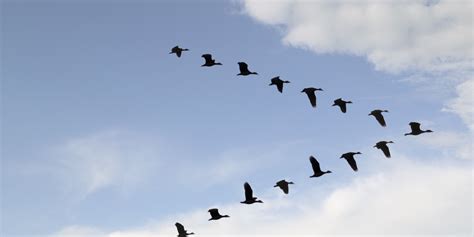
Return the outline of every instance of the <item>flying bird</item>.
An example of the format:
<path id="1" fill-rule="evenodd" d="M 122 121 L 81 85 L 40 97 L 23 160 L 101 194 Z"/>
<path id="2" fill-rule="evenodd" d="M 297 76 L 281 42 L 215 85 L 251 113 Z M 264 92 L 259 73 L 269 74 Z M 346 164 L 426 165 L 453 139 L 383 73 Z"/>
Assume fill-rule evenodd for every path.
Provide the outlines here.
<path id="1" fill-rule="evenodd" d="M 253 74 L 258 75 L 258 73 L 257 72 L 253 72 L 249 71 L 248 66 L 245 62 L 238 62 L 240 73 L 236 75 L 248 76 L 247 75 Z"/>
<path id="2" fill-rule="evenodd" d="M 203 66 L 210 67 L 216 65 L 222 65 L 222 63 L 217 62 L 216 63 L 214 59 L 212 59 L 212 55 L 210 54 L 204 54 L 200 57 L 203 57 L 205 59 L 205 63 L 202 65 L 200 66 L 205 67 Z"/>
<path id="3" fill-rule="evenodd" d="M 341 111 L 343 112 L 341 113 L 346 113 L 346 104 L 351 103 L 353 102 L 349 101 L 345 101 L 341 99 L 343 98 L 339 98 L 335 100 L 334 99 L 334 104 L 331 106 L 339 106 Z"/>
<path id="4" fill-rule="evenodd" d="M 319 162 L 317 161 L 315 157 L 311 156 L 310 156 L 309 160 L 310 160 L 314 174 L 311 176 L 309 177 L 311 178 L 315 177 L 319 177 L 323 175 L 329 173 L 333 173 L 329 170 L 327 171 L 323 171 L 321 170 Z"/>
<path id="5" fill-rule="evenodd" d="M 359 154 L 363 154 L 360 152 L 350 152 L 342 154 L 340 158 L 342 158 L 346 159 L 346 160 L 354 171 L 358 171 L 357 165 L 355 159 L 354 160 L 354 155 Z"/>
<path id="6" fill-rule="evenodd" d="M 218 210 L 217 208 L 211 208 L 213 209 L 209 209 L 208 212 L 210 213 L 211 217 L 208 221 L 214 220 L 218 220 L 222 218 L 227 218 L 231 216 L 225 215 L 221 215 Z"/>
<path id="7" fill-rule="evenodd" d="M 271 84 L 270 82 L 269 86 L 276 85 L 279 92 L 282 93 L 283 91 L 284 82 L 285 83 L 290 83 L 290 81 L 287 81 L 281 80 L 279 76 L 278 76 L 276 77 L 275 77 L 271 79 Z"/>
<path id="8" fill-rule="evenodd" d="M 382 127 L 386 127 L 386 123 L 382 114 L 382 112 L 390 112 L 387 110 L 381 110 L 377 109 L 370 112 L 369 116 L 371 115 L 375 117 L 378 122 Z"/>
<path id="9" fill-rule="evenodd" d="M 175 225 L 177 229 L 178 233 L 178 237 L 185 237 L 189 235 L 194 235 L 194 232 L 188 233 L 187 234 L 187 230 L 185 230 L 184 226 L 181 224 L 177 222 L 176 221 Z"/>
<path id="10" fill-rule="evenodd" d="M 404 134 L 405 136 L 410 135 L 419 135 L 423 133 L 430 133 L 434 131 L 430 130 L 421 130 L 420 125 L 421 127 L 421 124 L 417 122 L 410 122 L 409 125 L 411 127 L 411 131 L 410 133 L 406 133 Z"/>
<path id="11" fill-rule="evenodd" d="M 245 195 L 245 200 L 240 203 L 246 204 L 261 203 L 263 203 L 264 202 L 260 200 L 259 199 L 258 201 L 256 197 L 253 197 L 253 191 L 250 185 L 246 182 L 244 185 Z"/>
<path id="12" fill-rule="evenodd" d="M 168 54 L 175 54 L 178 56 L 176 57 L 181 57 L 182 52 L 185 51 L 189 51 L 189 49 L 183 48 L 178 47 L 180 46 L 176 46 L 172 48 L 170 53 Z"/>
<path id="13" fill-rule="evenodd" d="M 383 152 L 385 156 L 385 157 L 390 158 L 391 156 L 389 148 L 387 145 L 389 143 L 393 143 L 393 141 L 380 141 L 376 143 L 374 147 L 378 149 L 381 149 Z"/>
<path id="14" fill-rule="evenodd" d="M 285 180 L 282 180 L 278 181 L 274 187 L 278 187 L 282 190 L 283 190 L 284 193 L 287 194 L 289 193 L 289 184 L 295 184 L 292 182 L 288 182 Z"/>
<path id="15" fill-rule="evenodd" d="M 302 93 L 306 93 L 309 99 L 312 106 L 312 107 L 316 107 L 316 98 L 315 91 L 322 91 L 324 90 L 320 88 L 316 88 L 310 87 L 309 88 L 305 88 L 300 92 Z"/>

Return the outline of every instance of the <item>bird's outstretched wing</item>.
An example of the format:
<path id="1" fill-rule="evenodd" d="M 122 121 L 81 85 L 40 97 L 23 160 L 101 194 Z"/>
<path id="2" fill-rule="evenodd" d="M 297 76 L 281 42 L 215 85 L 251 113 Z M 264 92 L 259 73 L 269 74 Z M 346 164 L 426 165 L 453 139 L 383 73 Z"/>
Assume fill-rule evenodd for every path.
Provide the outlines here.
<path id="1" fill-rule="evenodd" d="M 252 200 L 253 198 L 253 191 L 250 185 L 248 185 L 250 184 L 246 182 L 244 185 L 245 195 L 245 199 L 248 200 Z"/>
<path id="2" fill-rule="evenodd" d="M 321 171 L 319 162 L 312 156 L 310 156 L 309 160 L 310 160 L 314 173 L 320 173 Z"/>
<path id="3" fill-rule="evenodd" d="M 283 192 L 286 194 L 290 193 L 289 192 L 289 188 L 288 183 L 284 182 L 283 181 L 279 187 L 283 190 Z"/>
<path id="4" fill-rule="evenodd" d="M 386 157 L 389 158 L 391 157 L 390 150 L 389 152 L 389 147 L 385 144 L 380 144 L 380 148 L 383 152 Z"/>
<path id="5" fill-rule="evenodd" d="M 176 221 L 175 225 L 177 229 L 179 235 L 185 235 L 186 233 L 186 231 L 183 225 L 177 222 Z"/>
<path id="6" fill-rule="evenodd" d="M 276 85 L 279 92 L 282 93 L 283 91 L 283 82 L 277 82 Z"/>
<path id="7" fill-rule="evenodd" d="M 346 113 L 346 103 L 342 101 L 338 104 L 341 110 L 341 112 Z"/>
<path id="8" fill-rule="evenodd" d="M 416 122 L 410 122 L 409 124 L 411 128 L 412 131 L 419 131 L 420 129 L 420 123 Z"/>
<path id="9" fill-rule="evenodd" d="M 316 96 L 314 91 L 310 92 L 307 92 L 308 97 L 312 106 L 312 107 L 316 107 Z"/>
<path id="10" fill-rule="evenodd" d="M 176 53 L 177 57 L 181 57 L 182 51 L 178 49 L 177 51 L 176 49 Z"/>
<path id="11" fill-rule="evenodd" d="M 206 64 L 211 64 L 213 63 L 212 56 L 211 54 L 203 54 L 202 56 L 205 60 Z"/>
<path id="12" fill-rule="evenodd" d="M 248 65 L 244 62 L 240 62 L 239 65 L 239 70 L 242 72 L 248 72 Z"/>
<path id="13" fill-rule="evenodd" d="M 344 157 L 347 161 L 353 170 L 356 171 L 358 170 L 356 162 L 354 158 L 352 157 Z"/>
<path id="14" fill-rule="evenodd" d="M 382 114 L 380 113 L 375 114 L 374 116 L 381 126 L 385 127 L 386 125 L 386 123 Z"/>

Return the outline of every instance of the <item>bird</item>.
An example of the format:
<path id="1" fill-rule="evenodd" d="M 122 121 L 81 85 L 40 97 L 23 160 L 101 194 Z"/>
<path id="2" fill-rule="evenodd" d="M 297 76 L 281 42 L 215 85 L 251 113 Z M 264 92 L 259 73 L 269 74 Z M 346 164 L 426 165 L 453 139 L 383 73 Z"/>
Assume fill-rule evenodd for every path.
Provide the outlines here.
<path id="1" fill-rule="evenodd" d="M 248 76 L 247 75 L 253 74 L 258 75 L 258 73 L 256 72 L 252 72 L 248 70 L 248 65 L 244 62 L 238 62 L 240 73 L 236 75 Z"/>
<path id="2" fill-rule="evenodd" d="M 222 218 L 227 218 L 231 216 L 225 215 L 221 215 L 218 210 L 217 208 L 211 208 L 213 209 L 209 209 L 208 212 L 210 213 L 211 217 L 208 221 L 214 220 L 218 220 Z"/>
<path id="3" fill-rule="evenodd" d="M 279 76 L 278 76 L 276 77 L 275 77 L 271 79 L 271 84 L 270 82 L 269 86 L 276 85 L 279 92 L 282 93 L 283 91 L 283 87 L 284 83 L 290 83 L 290 81 L 287 81 L 281 80 Z"/>
<path id="4" fill-rule="evenodd" d="M 189 51 L 189 49 L 185 48 L 181 48 L 178 46 L 176 46 L 172 48 L 170 53 L 168 54 L 173 54 L 173 53 L 177 55 L 177 57 L 181 57 L 182 52 L 185 51 Z"/>
<path id="5" fill-rule="evenodd" d="M 212 60 L 212 55 L 210 54 L 204 54 L 200 57 L 203 57 L 205 59 L 205 63 L 202 65 L 200 66 L 202 67 L 207 66 L 205 67 L 210 67 L 216 65 L 222 65 L 222 63 L 217 62 L 217 64 L 213 58 Z"/>
<path id="6" fill-rule="evenodd" d="M 375 148 L 380 149 L 382 150 L 385 156 L 385 157 L 390 158 L 391 156 L 389 149 L 390 148 L 386 145 L 389 143 L 395 143 L 392 141 L 381 141 L 377 142 L 374 146 Z"/>
<path id="7" fill-rule="evenodd" d="M 263 203 L 263 201 L 259 200 L 258 201 L 256 197 L 253 197 L 253 191 L 251 187 L 247 181 L 244 185 L 245 195 L 245 200 L 240 203 L 246 204 L 261 203 Z"/>
<path id="8" fill-rule="evenodd" d="M 188 233 L 187 234 L 187 230 L 185 230 L 184 226 L 181 224 L 177 222 L 176 221 L 175 225 L 177 229 L 178 233 L 178 237 L 185 237 L 189 235 L 194 235 L 194 232 Z"/>
<path id="9" fill-rule="evenodd" d="M 378 109 L 371 111 L 372 112 L 368 115 L 370 116 L 370 115 L 374 116 L 379 123 L 382 127 L 386 127 L 386 123 L 382 114 L 382 112 L 390 112 L 387 110 L 383 110 Z"/>
<path id="10" fill-rule="evenodd" d="M 339 106 L 341 111 L 343 112 L 341 113 L 346 113 L 346 104 L 351 103 L 353 102 L 349 101 L 345 101 L 341 99 L 343 98 L 339 98 L 335 100 L 334 99 L 334 104 L 331 106 Z"/>
<path id="11" fill-rule="evenodd" d="M 354 171 L 358 171 L 357 165 L 355 159 L 354 160 L 354 155 L 359 154 L 363 154 L 360 152 L 348 152 L 343 154 L 342 154 L 340 158 L 342 158 L 346 159 L 346 160 Z"/>
<path id="12" fill-rule="evenodd" d="M 333 173 L 330 170 L 324 171 L 321 170 L 319 162 L 317 161 L 315 157 L 311 156 L 310 155 L 309 159 L 312 166 L 312 167 L 314 174 L 309 178 L 318 177 L 319 177 L 323 175 L 329 173 Z"/>
<path id="13" fill-rule="evenodd" d="M 302 93 L 306 93 L 309 99 L 312 106 L 312 107 L 316 107 L 316 98 L 315 91 L 322 91 L 324 90 L 320 88 L 316 88 L 310 87 L 309 88 L 305 88 L 300 92 Z"/>
<path id="14" fill-rule="evenodd" d="M 411 131 L 410 133 L 406 133 L 404 134 L 405 136 L 410 135 L 419 135 L 423 133 L 430 133 L 434 131 L 430 130 L 421 130 L 420 126 L 421 124 L 417 122 L 410 122 L 409 125 L 411 127 Z"/>
<path id="15" fill-rule="evenodd" d="M 287 194 L 289 193 L 289 184 L 295 184 L 292 182 L 288 182 L 285 180 L 282 180 L 278 181 L 274 187 L 278 187 L 282 190 L 283 190 L 284 193 Z"/>

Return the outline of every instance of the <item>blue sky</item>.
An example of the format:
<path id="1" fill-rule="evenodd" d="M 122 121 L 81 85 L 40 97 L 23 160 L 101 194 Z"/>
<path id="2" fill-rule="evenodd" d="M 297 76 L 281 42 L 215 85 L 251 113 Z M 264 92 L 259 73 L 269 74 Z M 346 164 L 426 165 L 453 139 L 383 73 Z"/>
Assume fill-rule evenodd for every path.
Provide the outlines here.
<path id="1" fill-rule="evenodd" d="M 100 234 L 109 236 L 135 229 L 145 229 L 150 225 L 174 227 L 174 221 L 185 221 L 184 216 L 194 216 L 207 208 L 233 205 L 243 199 L 242 183 L 251 182 L 257 196 L 278 203 L 309 196 L 321 201 L 344 188 L 352 189 L 359 178 L 366 183 L 381 173 L 399 175 L 399 169 L 416 170 L 421 163 L 438 171 L 444 166 L 464 174 L 472 174 L 472 113 L 466 115 L 464 84 L 473 80 L 457 76 L 472 73 L 472 66 L 464 67 L 465 62 L 472 62 L 472 55 L 458 54 L 458 48 L 440 45 L 439 55 L 423 47 L 411 57 L 404 44 L 415 45 L 438 21 L 427 16 L 426 27 L 418 36 L 416 25 L 409 37 L 383 41 L 384 33 L 366 46 L 346 42 L 371 41 L 357 35 L 336 36 L 322 28 L 317 33 L 327 33 L 327 38 L 300 35 L 297 27 L 311 21 L 295 0 L 295 6 L 271 6 L 267 1 L 264 9 L 255 1 L 174 1 L 108 2 L 4 1 L 2 8 L 2 232 L 5 236 L 34 235 Z M 335 173 L 316 180 L 307 178 L 311 173 L 308 155 L 315 155 L 324 169 L 330 169 Z M 283 177 L 296 183 L 294 197 L 284 198 L 271 186 Z M 422 137 L 404 137 L 409 121 L 421 121 L 423 126 L 436 132 Z M 347 151 L 360 151 L 364 154 L 358 159 L 360 171 L 355 174 L 339 156 Z M 394 140 L 392 160 L 385 159 L 380 151 L 371 147 L 379 140 Z M 320 87 L 325 90 L 318 94 L 318 108 L 312 109 L 305 94 L 299 92 L 305 87 Z M 385 116 L 388 126 L 382 129 L 368 113 L 377 108 L 390 110 Z M 268 85 L 274 75 L 290 81 L 282 95 Z M 463 206 L 454 215 L 473 217 L 465 211 L 473 208 L 464 194 L 453 198 Z M 353 101 L 345 115 L 331 105 L 333 100 L 340 97 Z M 237 77 L 239 61 L 245 61 L 259 76 Z M 223 66 L 201 68 L 203 53 L 211 53 Z M 175 44 L 191 49 L 180 58 L 167 54 Z M 440 232 L 467 234 L 469 220 L 460 222 L 460 233 L 448 228 Z M 446 71 L 435 70 L 445 57 L 452 59 L 456 60 L 446 62 Z M 225 225 L 208 233 L 232 234 Z M 452 178 L 472 185 L 468 175 Z M 395 9 L 412 7 L 409 3 L 386 7 Z M 409 182 L 393 184 L 403 190 L 408 190 Z M 401 224 L 393 233 L 406 233 L 407 227 Z M 416 217 L 410 226 L 427 225 Z M 160 228 L 149 233 L 176 234 Z M 396 27 L 393 22 L 406 23 L 401 19 L 387 23 L 387 28 Z M 400 53 L 390 62 L 390 49 Z M 192 230 L 198 232 L 200 227 L 192 218 Z M 427 229 L 423 233 L 436 233 L 437 228 Z M 336 31 L 343 22 L 333 21 Z M 339 42 L 342 50 L 333 50 Z M 383 44 L 395 45 L 388 50 Z M 443 0 L 438 7 L 447 7 Z M 319 27 L 311 22 L 310 29 Z M 442 207 L 436 214 L 444 214 Z M 472 95 L 466 99 L 472 104 Z M 411 193 L 399 193 L 406 197 Z"/>

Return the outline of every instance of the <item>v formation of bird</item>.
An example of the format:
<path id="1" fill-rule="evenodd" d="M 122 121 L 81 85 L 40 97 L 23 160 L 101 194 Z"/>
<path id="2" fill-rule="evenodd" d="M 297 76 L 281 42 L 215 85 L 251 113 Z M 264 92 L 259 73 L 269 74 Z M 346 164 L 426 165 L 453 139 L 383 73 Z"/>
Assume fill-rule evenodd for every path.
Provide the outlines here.
<path id="1" fill-rule="evenodd" d="M 240 202 L 243 204 L 263 203 L 263 201 L 253 196 L 253 191 L 249 183 L 245 181 L 244 186 L 245 200 Z M 321 177 L 326 174 L 332 173 L 330 170 L 322 171 L 319 163 L 314 156 L 310 156 L 309 160 L 314 174 L 308 177 L 313 178 Z M 323 91 L 323 88 L 307 87 L 302 90 L 301 93 L 306 93 L 312 107 L 316 108 L 317 104 L 316 95 L 316 91 Z M 361 152 L 348 152 L 341 155 L 341 159 L 345 159 L 353 171 L 358 171 L 357 163 L 354 156 L 362 154 Z M 409 124 L 411 132 L 403 134 L 406 136 L 411 135 L 416 136 L 425 133 L 430 133 L 434 131 L 430 130 L 421 130 L 421 124 L 417 122 L 410 122 Z M 390 112 L 388 110 L 376 109 L 367 114 L 370 116 L 374 116 L 377 122 L 383 127 L 387 126 L 386 122 L 382 113 Z M 270 79 L 269 87 L 275 85 L 279 93 L 283 93 L 284 84 L 290 83 L 290 81 L 284 80 L 277 76 Z M 379 141 L 374 146 L 374 148 L 380 149 L 386 158 L 390 158 L 391 156 L 388 144 L 391 143 L 395 143 L 392 141 Z M 238 62 L 239 70 L 238 76 L 258 75 L 257 72 L 250 71 L 247 63 L 243 62 Z M 215 60 L 211 54 L 204 54 L 200 57 L 203 57 L 205 61 L 202 67 L 210 67 L 223 64 Z M 343 114 L 347 112 L 347 104 L 352 104 L 352 101 L 346 101 L 341 98 L 337 98 L 332 106 L 338 106 Z M 280 188 L 284 194 L 289 194 L 289 185 L 294 183 L 290 181 L 280 180 L 273 186 Z M 231 217 L 228 215 L 221 215 L 216 207 L 208 210 L 211 217 L 209 221 Z M 195 234 L 193 232 L 189 233 L 187 231 L 181 223 L 175 223 L 178 233 L 178 237 L 184 237 Z M 171 49 L 170 54 L 176 54 L 177 58 L 181 57 L 184 51 L 189 51 L 189 49 L 176 46 Z"/>

